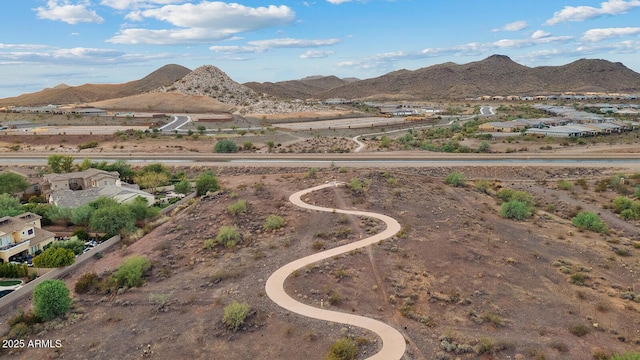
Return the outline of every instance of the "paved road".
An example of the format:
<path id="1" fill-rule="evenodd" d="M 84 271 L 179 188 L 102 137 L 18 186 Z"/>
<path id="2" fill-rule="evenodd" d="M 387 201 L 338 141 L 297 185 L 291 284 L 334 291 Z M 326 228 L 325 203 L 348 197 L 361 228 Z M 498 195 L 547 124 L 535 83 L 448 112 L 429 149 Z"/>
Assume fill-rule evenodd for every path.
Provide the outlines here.
<path id="1" fill-rule="evenodd" d="M 300 207 L 312 210 L 372 217 L 385 222 L 386 226 L 385 230 L 371 237 L 352 243 L 311 255 L 294 261 L 276 270 L 268 279 L 265 286 L 266 293 L 276 304 L 288 310 L 298 314 L 316 319 L 351 325 L 367 329 L 377 334 L 382 341 L 382 349 L 376 354 L 367 359 L 374 360 L 388 360 L 401 359 L 406 349 L 405 338 L 401 333 L 392 327 L 377 320 L 348 313 L 337 312 L 314 307 L 301 303 L 288 295 L 284 289 L 284 282 L 291 273 L 310 264 L 379 242 L 396 234 L 401 228 L 400 224 L 394 219 L 388 216 L 376 213 L 327 208 L 311 205 L 302 201 L 301 197 L 311 192 L 340 184 L 332 182 L 307 189 L 292 194 L 289 199 L 294 204 Z"/>
<path id="2" fill-rule="evenodd" d="M 173 115 L 173 120 L 169 123 L 161 127 L 160 128 L 161 131 L 166 132 L 172 132 L 178 129 L 186 124 L 191 121 L 191 120 L 190 116 L 182 115 Z"/>
<path id="3" fill-rule="evenodd" d="M 493 107 L 489 106 L 482 106 L 480 109 L 480 114 L 483 116 L 488 116 L 495 115 L 495 112 L 493 111 Z"/>

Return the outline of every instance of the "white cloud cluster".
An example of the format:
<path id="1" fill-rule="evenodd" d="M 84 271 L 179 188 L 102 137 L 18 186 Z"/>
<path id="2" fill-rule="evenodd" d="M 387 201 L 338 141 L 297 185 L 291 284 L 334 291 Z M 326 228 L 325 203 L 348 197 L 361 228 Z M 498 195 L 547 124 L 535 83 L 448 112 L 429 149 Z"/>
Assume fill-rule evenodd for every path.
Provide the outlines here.
<path id="1" fill-rule="evenodd" d="M 546 25 L 555 25 L 559 23 L 570 21 L 582 21 L 607 15 L 617 15 L 625 13 L 637 7 L 640 7 L 640 0 L 632 0 L 628 1 L 622 0 L 609 0 L 601 3 L 599 8 L 588 6 L 566 6 L 560 11 L 554 13 L 553 17 L 545 22 Z"/>
<path id="2" fill-rule="evenodd" d="M 272 5 L 265 7 L 250 7 L 235 3 L 213 2 L 204 1 L 196 4 L 188 3 L 177 5 L 167 5 L 160 7 L 132 12 L 127 16 L 131 20 L 155 19 L 170 24 L 174 28 L 166 29 L 154 29 L 134 28 L 124 29 L 107 41 L 122 44 L 165 44 L 198 43 L 227 39 L 239 33 L 258 30 L 264 28 L 290 24 L 296 18 L 293 10 L 287 6 L 283 5 L 278 6 Z M 134 0 L 129 0 L 130 4 Z"/>
<path id="3" fill-rule="evenodd" d="M 300 55 L 301 60 L 302 59 L 313 59 L 326 58 L 333 54 L 334 53 L 333 51 L 319 50 L 308 50 L 308 51 Z"/>
<path id="4" fill-rule="evenodd" d="M 517 21 L 506 24 L 500 28 L 495 29 L 491 30 L 494 32 L 501 31 L 519 31 L 527 28 L 529 26 L 528 25 L 527 21 L 522 20 L 518 21 Z"/>
<path id="5" fill-rule="evenodd" d="M 640 34 L 640 27 L 624 27 L 622 28 L 601 28 L 591 29 L 585 32 L 582 38 L 583 41 L 596 42 L 615 37 L 634 35 Z"/>
<path id="6" fill-rule="evenodd" d="M 85 22 L 86 23 L 101 23 L 105 20 L 93 10 L 89 10 L 89 1 L 80 1 L 74 5 L 68 0 L 49 0 L 46 7 L 39 7 L 33 10 L 37 13 L 38 18 L 55 21 L 61 21 L 72 25 Z"/>
<path id="7" fill-rule="evenodd" d="M 216 52 L 227 53 L 257 53 L 267 51 L 276 48 L 309 48 L 326 46 L 330 46 L 339 43 L 340 39 L 318 39 L 314 40 L 304 39 L 280 38 L 276 39 L 249 41 L 246 46 L 211 46 L 209 49 Z"/>

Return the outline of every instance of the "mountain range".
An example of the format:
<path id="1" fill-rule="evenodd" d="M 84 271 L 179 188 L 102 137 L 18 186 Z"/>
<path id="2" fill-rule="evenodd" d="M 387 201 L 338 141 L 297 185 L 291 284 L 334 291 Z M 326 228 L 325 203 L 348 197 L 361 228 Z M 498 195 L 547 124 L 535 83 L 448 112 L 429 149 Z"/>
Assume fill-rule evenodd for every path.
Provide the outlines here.
<path id="1" fill-rule="evenodd" d="M 166 65 L 141 79 L 120 84 L 87 84 L 79 86 L 61 85 L 36 92 L 0 100 L 0 106 L 30 106 L 52 104 L 90 103 L 106 100 L 139 96 L 146 94 L 179 93 L 186 96 L 210 97 L 221 103 L 235 107 L 250 106 L 267 97 L 285 100 L 314 98 L 319 99 L 337 98 L 356 99 L 454 100 L 485 95 L 539 95 L 564 92 L 597 92 L 640 93 L 640 75 L 622 64 L 598 59 L 583 59 L 561 66 L 528 67 L 517 63 L 503 55 L 493 55 L 483 60 L 462 64 L 449 62 L 413 70 L 397 70 L 375 78 L 360 80 L 353 78 L 339 78 L 335 76 L 313 76 L 302 79 L 277 82 L 249 82 L 241 85 L 228 77 L 223 71 L 212 65 L 206 65 L 193 70 L 174 64 Z"/>

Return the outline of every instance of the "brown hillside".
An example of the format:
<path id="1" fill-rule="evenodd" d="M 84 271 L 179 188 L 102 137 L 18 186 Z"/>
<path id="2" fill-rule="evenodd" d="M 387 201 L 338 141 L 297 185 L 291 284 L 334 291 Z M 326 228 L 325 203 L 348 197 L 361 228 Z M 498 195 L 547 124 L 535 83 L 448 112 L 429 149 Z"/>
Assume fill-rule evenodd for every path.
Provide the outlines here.
<path id="1" fill-rule="evenodd" d="M 92 102 L 141 94 L 171 83 L 187 75 L 190 71 L 189 69 L 179 65 L 170 64 L 164 66 L 141 79 L 120 84 L 86 84 L 79 86 L 57 86 L 53 88 L 49 88 L 38 92 L 25 94 L 15 97 L 0 99 L 0 106 L 5 106 L 9 105 L 18 106 L 34 106 L 52 104 L 72 104 Z"/>
<path id="2" fill-rule="evenodd" d="M 176 92 L 170 92 L 166 93 L 148 93 L 121 98 L 105 100 L 97 102 L 88 103 L 87 105 L 107 110 L 129 110 L 133 111 L 138 110 L 142 110 L 158 112 L 191 112 L 204 113 L 231 112 L 234 107 L 222 103 L 212 98 L 207 96 L 187 95 Z"/>
<path id="3" fill-rule="evenodd" d="M 484 60 L 461 65 L 450 63 L 436 65 L 412 71 L 404 70 L 396 71 L 376 78 L 358 81 L 316 95 L 321 98 L 343 97 L 348 98 L 357 98 L 374 97 L 379 94 L 405 94 L 423 98 L 456 98 L 475 97 L 483 95 L 531 95 L 543 93 L 570 91 L 594 91 L 584 89 L 596 89 L 609 92 L 640 92 L 640 75 L 621 64 L 602 60 L 580 60 L 567 65 L 530 68 L 516 63 L 506 56 L 494 55 Z"/>
<path id="4" fill-rule="evenodd" d="M 320 93 L 349 83 L 349 81 L 341 79 L 335 76 L 312 76 L 297 80 L 284 81 L 275 83 L 271 82 L 260 83 L 254 82 L 245 83 L 244 85 L 259 93 L 263 93 L 280 98 L 289 99 L 305 99 L 314 97 Z"/>

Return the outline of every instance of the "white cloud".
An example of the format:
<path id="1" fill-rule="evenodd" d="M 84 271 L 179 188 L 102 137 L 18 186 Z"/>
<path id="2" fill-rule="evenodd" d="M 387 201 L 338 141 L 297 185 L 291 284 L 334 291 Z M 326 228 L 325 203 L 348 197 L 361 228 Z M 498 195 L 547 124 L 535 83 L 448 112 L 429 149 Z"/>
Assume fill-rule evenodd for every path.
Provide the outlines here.
<path id="1" fill-rule="evenodd" d="M 107 6 L 119 10 L 137 9 L 146 8 L 152 8 L 159 5 L 179 4 L 185 2 L 185 0 L 102 0 L 101 5 Z"/>
<path id="2" fill-rule="evenodd" d="M 163 53 L 148 55 L 150 54 L 131 54 L 116 50 L 110 49 L 77 47 L 71 48 L 54 48 L 44 45 L 14 45 L 0 44 L 0 62 L 9 62 L 15 64 L 37 64 L 73 66 L 90 65 L 94 66 L 142 63 L 152 60 L 159 59 L 175 59 L 175 54 L 169 54 Z"/>
<path id="3" fill-rule="evenodd" d="M 278 25 L 287 24 L 294 20 L 295 14 L 291 8 L 283 5 L 279 6 L 271 5 L 267 7 L 258 7 L 254 8 L 235 3 L 211 2 L 205 1 L 197 4 L 169 5 L 154 9 L 145 10 L 140 14 L 146 18 L 153 18 L 170 23 L 175 26 L 201 28 L 216 28 L 239 29 L 240 31 L 249 30 Z"/>
<path id="4" fill-rule="evenodd" d="M 319 39 L 315 40 L 303 39 L 282 38 L 278 39 L 248 41 L 246 46 L 211 46 L 209 49 L 216 52 L 233 53 L 255 53 L 267 51 L 276 48 L 308 48 L 335 45 L 341 41 L 338 39 Z"/>
<path id="5" fill-rule="evenodd" d="M 101 23 L 105 20 L 94 11 L 88 9 L 89 3 L 86 1 L 81 1 L 77 4 L 73 4 L 68 0 L 64 0 L 60 1 L 56 0 L 49 0 L 46 7 L 39 7 L 32 10 L 36 11 L 38 18 L 55 21 L 61 21 L 73 25 L 84 22 L 89 23 Z"/>
<path id="6" fill-rule="evenodd" d="M 528 25 L 527 21 L 520 20 L 522 21 L 517 21 L 510 23 L 504 25 L 503 27 L 491 30 L 494 32 L 501 31 L 519 31 L 524 29 L 528 27 Z"/>
<path id="7" fill-rule="evenodd" d="M 547 32 L 540 30 L 538 30 L 534 32 L 531 37 L 533 39 L 539 39 L 549 37 L 551 34 Z"/>
<path id="8" fill-rule="evenodd" d="M 339 4 L 350 2 L 354 0 L 325 0 L 328 2 L 332 4 L 340 5 Z"/>
<path id="9" fill-rule="evenodd" d="M 559 23 L 570 21 L 582 21 L 606 15 L 619 15 L 640 6 L 640 0 L 632 0 L 628 1 L 622 0 L 609 0 L 601 3 L 599 8 L 588 6 L 566 6 L 560 11 L 554 13 L 553 17 L 545 22 L 546 25 L 555 25 Z"/>
<path id="10" fill-rule="evenodd" d="M 175 28 L 167 29 L 153 29 L 133 28 L 123 30 L 107 41 L 112 43 L 135 44 L 166 44 L 199 43 L 226 39 L 232 37 L 238 33 L 252 31 L 275 26 L 287 25 L 294 20 L 295 14 L 292 9 L 284 5 L 252 8 L 235 3 L 211 2 L 204 1 L 197 4 L 168 5 L 158 8 L 131 12 L 127 17 L 132 20 L 140 21 L 146 18 L 152 18 L 171 24 Z"/>
<path id="11" fill-rule="evenodd" d="M 585 32 L 582 38 L 582 40 L 591 42 L 595 42 L 614 37 L 617 37 L 640 34 L 640 27 L 625 27 L 621 28 L 603 28 L 591 29 Z"/>
<path id="12" fill-rule="evenodd" d="M 313 47 L 328 46 L 336 44 L 341 41 L 338 39 L 325 39 L 313 40 L 301 39 L 284 38 L 280 39 L 276 39 L 262 40 L 252 41 L 248 42 L 248 44 L 264 48 L 304 48 Z"/>
<path id="13" fill-rule="evenodd" d="M 302 59 L 312 59 L 325 58 L 333 54 L 334 52 L 332 51 L 314 50 L 310 50 L 300 55 L 301 60 Z"/>

